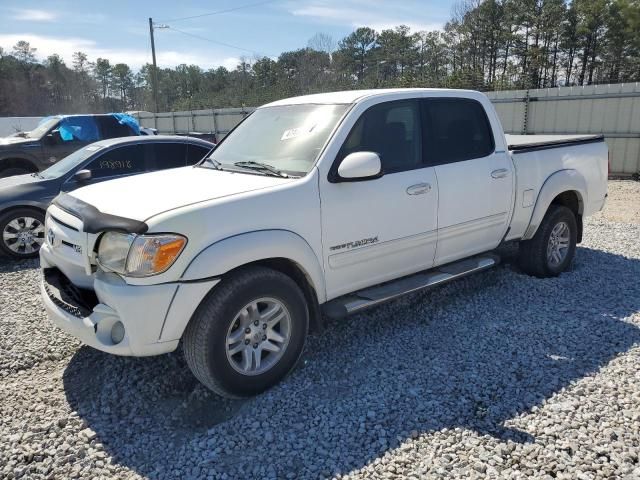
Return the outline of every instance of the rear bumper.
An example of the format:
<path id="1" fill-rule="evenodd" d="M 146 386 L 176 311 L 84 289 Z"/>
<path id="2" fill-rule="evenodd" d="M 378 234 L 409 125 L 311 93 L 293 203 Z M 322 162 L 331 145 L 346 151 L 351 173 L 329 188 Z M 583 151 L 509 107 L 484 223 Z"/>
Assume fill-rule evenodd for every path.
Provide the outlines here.
<path id="1" fill-rule="evenodd" d="M 97 301 L 96 305 L 89 305 L 78 299 L 77 290 L 63 274 L 56 270 L 57 273 L 43 272 L 40 285 L 43 302 L 49 318 L 55 325 L 93 348 L 112 354 L 127 356 L 148 356 L 171 352 L 177 348 L 179 340 L 159 341 L 161 331 L 177 286 L 172 284 L 149 286 L 130 286 L 115 274 L 97 273 L 94 284 Z M 119 321 L 124 327 L 124 338 L 116 344 L 112 339 L 112 329 Z"/>

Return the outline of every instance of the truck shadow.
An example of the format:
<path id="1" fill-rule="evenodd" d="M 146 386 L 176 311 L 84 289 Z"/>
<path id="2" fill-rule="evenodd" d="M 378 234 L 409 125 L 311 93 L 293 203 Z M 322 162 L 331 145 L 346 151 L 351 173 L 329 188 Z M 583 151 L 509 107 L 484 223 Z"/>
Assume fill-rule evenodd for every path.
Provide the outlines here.
<path id="1" fill-rule="evenodd" d="M 17 260 L 0 253 L 0 273 L 11 272 L 17 272 L 19 271 L 37 268 L 39 267 L 39 258 Z"/>
<path id="2" fill-rule="evenodd" d="M 291 473 L 300 478 L 349 472 L 364 466 L 413 436 L 456 428 L 488 434 L 504 442 L 532 442 L 535 436 L 508 425 L 512 420 L 545 403 L 550 397 L 586 377 L 594 375 L 618 355 L 640 343 L 640 329 L 627 318 L 640 310 L 640 260 L 581 247 L 572 271 L 554 279 L 532 279 L 507 263 L 495 270 L 458 281 L 432 291 L 416 294 L 362 315 L 331 324 L 325 333 L 310 338 L 309 346 L 299 368 L 280 385 L 258 397 L 242 401 L 223 400 L 205 390 L 191 376 L 179 353 L 153 358 L 117 358 L 83 347 L 70 361 L 63 378 L 68 402 L 97 434 L 97 438 L 115 461 L 151 478 L 225 473 L 231 477 L 261 477 L 255 461 L 246 465 L 246 452 L 259 457 L 279 478 Z"/>

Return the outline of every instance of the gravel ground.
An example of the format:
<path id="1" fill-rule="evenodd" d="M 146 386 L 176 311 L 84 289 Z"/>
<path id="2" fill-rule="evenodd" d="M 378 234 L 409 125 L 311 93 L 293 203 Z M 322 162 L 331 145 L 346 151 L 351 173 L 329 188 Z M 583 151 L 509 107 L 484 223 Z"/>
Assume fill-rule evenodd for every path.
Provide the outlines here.
<path id="1" fill-rule="evenodd" d="M 120 358 L 96 352 L 49 326 L 37 295 L 37 262 L 0 262 L 0 478 L 313 478 L 337 476 L 356 478 L 640 478 L 640 225 L 612 221 L 606 211 L 586 223 L 584 240 L 571 271 L 556 279 L 534 279 L 522 274 L 507 261 L 498 268 L 425 293 L 413 295 L 347 321 L 332 323 L 326 333 L 311 338 L 302 365 L 279 386 L 256 398 L 244 401 L 222 401 L 195 382 L 178 353 L 152 358 Z M 613 199 L 621 192 L 640 205 L 640 188 L 630 182 L 610 182 Z"/>

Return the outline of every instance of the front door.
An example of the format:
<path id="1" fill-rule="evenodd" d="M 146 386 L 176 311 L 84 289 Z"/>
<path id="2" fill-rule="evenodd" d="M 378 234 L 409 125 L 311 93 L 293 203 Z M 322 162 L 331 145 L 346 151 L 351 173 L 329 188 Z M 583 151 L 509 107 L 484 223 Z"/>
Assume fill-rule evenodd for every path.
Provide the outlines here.
<path id="1" fill-rule="evenodd" d="M 63 117 L 55 129 L 43 138 L 43 148 L 45 163 L 49 165 L 55 163 L 70 154 L 100 139 L 100 135 L 94 117 L 90 116 L 79 115 L 75 116 Z"/>
<path id="2" fill-rule="evenodd" d="M 355 124 L 340 151 L 332 169 L 336 171 L 340 161 L 349 154 L 360 151 L 374 151 L 380 156 L 384 175 L 378 178 L 354 182 L 321 182 L 324 267 L 328 299 L 401 276 L 432 267 L 436 243 L 438 191 L 434 168 L 426 166 L 423 161 L 422 148 L 420 108 L 419 100 L 402 101 L 380 103 L 365 111 Z"/>
<path id="3" fill-rule="evenodd" d="M 124 145 L 116 146 L 99 155 L 83 165 L 76 167 L 73 172 L 74 174 L 81 170 L 89 170 L 91 173 L 91 178 L 87 180 L 78 181 L 72 176 L 63 184 L 62 191 L 68 192 L 81 187 L 109 180 L 142 173 L 150 171 L 149 165 L 154 159 L 145 158 L 142 144 L 130 144 Z"/>
<path id="4" fill-rule="evenodd" d="M 435 168 L 439 189 L 438 236 L 435 264 L 439 265 L 495 248 L 500 242 L 508 228 L 513 192 L 513 165 L 506 151 L 496 152 L 492 129 L 482 105 L 473 99 L 434 98 L 424 100 L 423 121 L 425 128 L 426 158 Z"/>

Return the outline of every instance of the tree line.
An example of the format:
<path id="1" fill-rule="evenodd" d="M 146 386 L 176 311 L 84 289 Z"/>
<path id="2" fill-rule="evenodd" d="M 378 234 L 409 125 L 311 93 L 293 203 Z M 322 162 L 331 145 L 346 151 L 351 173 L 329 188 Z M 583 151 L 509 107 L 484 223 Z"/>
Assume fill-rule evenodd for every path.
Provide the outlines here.
<path id="1" fill-rule="evenodd" d="M 205 70 L 196 65 L 179 65 L 174 68 L 158 68 L 158 111 L 219 107 L 254 106 L 283 97 L 342 89 L 400 87 L 438 87 L 486 90 L 519 89 L 640 81 L 640 0 L 462 0 L 455 5 L 450 19 L 441 30 L 413 32 L 405 25 L 380 31 L 365 27 L 359 28 L 338 41 L 321 32 L 313 36 L 306 47 L 281 53 L 277 59 L 266 57 L 242 58 L 235 70 L 222 67 Z M 113 64 L 103 57 L 92 62 L 84 52 L 75 52 L 70 66 L 56 53 L 41 62 L 36 60 L 37 47 L 21 40 L 9 51 L 0 50 L 0 115 L 43 115 L 61 112 L 70 113 L 154 109 L 152 90 L 153 67 L 147 64 L 137 71 L 122 63 Z"/>

